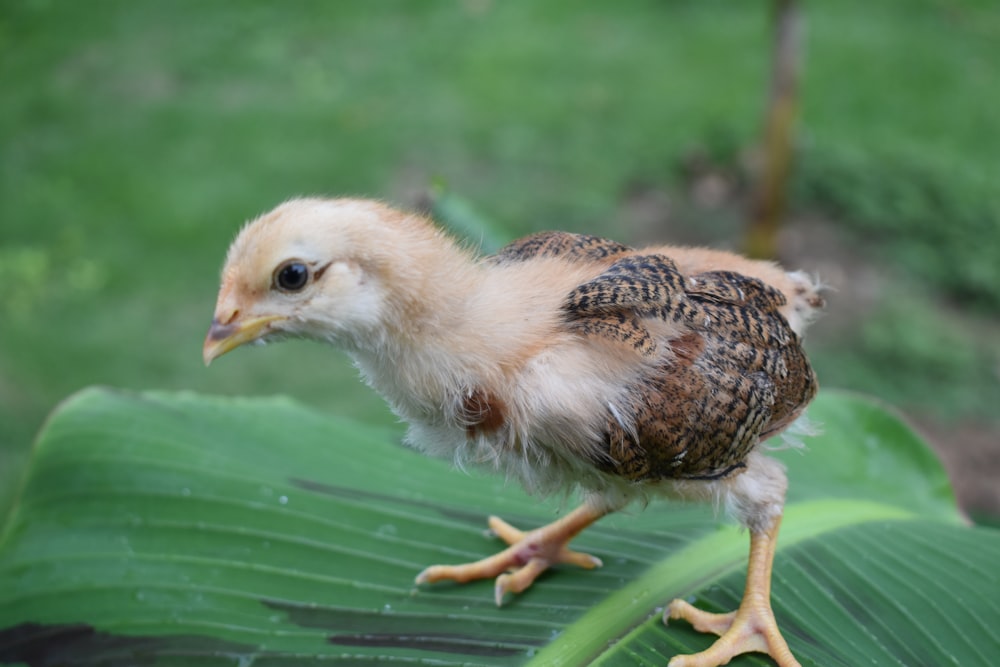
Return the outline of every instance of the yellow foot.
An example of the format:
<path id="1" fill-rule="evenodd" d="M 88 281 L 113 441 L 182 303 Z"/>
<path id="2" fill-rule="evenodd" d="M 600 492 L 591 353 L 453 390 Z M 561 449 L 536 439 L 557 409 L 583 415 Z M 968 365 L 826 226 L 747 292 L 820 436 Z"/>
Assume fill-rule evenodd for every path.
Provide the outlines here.
<path id="1" fill-rule="evenodd" d="M 434 565 L 423 570 L 416 578 L 417 584 L 448 580 L 463 583 L 475 580 L 496 577 L 494 593 L 496 603 L 499 607 L 507 593 L 520 593 L 529 587 L 540 574 L 554 564 L 567 563 L 590 569 L 600 566 L 602 562 L 596 557 L 570 550 L 567 546 L 568 542 L 584 528 L 605 514 L 585 504 L 565 517 L 550 524 L 529 532 L 522 532 L 497 517 L 489 517 L 489 529 L 511 546 L 498 554 L 475 562 L 458 565 Z"/>
<path id="2" fill-rule="evenodd" d="M 719 639 L 708 649 L 697 654 L 676 656 L 670 660 L 668 667 L 715 667 L 726 664 L 737 655 L 749 652 L 768 653 L 779 667 L 800 667 L 787 645 L 777 626 L 770 602 L 770 588 L 771 572 L 780 520 L 779 515 L 766 530 L 751 530 L 751 544 L 746 585 L 738 611 L 722 614 L 716 614 L 697 609 L 683 600 L 672 600 L 664 614 L 664 622 L 668 623 L 670 619 L 685 619 L 699 632 L 709 632 L 719 635 Z"/>
<path id="3" fill-rule="evenodd" d="M 672 619 L 685 619 L 698 631 L 716 633 L 720 638 L 707 650 L 691 655 L 679 655 L 670 660 L 668 667 L 714 667 L 727 664 L 736 655 L 749 652 L 760 652 L 769 654 L 780 667 L 801 667 L 790 651 L 778 628 L 769 604 L 751 603 L 744 602 L 738 611 L 724 614 L 716 614 L 697 609 L 683 600 L 673 600 L 664 613 L 664 623 Z"/>

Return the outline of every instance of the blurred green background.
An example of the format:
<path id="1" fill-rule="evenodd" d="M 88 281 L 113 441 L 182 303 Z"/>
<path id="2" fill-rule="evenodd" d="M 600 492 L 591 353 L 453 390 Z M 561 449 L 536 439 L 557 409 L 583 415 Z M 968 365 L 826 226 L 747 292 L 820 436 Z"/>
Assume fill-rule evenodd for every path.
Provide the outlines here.
<path id="1" fill-rule="evenodd" d="M 740 248 L 746 209 L 748 149 L 758 140 L 768 80 L 770 2 L 636 0 L 628 3 L 513 0 L 240 3 L 136 0 L 1 0 L 0 25 L 0 513 L 9 505 L 35 434 L 47 413 L 67 394 L 90 384 L 236 394 L 287 393 L 329 411 L 382 422 L 393 419 L 381 402 L 359 384 L 344 358 L 317 345 L 298 343 L 238 352 L 205 370 L 199 356 L 226 247 L 241 223 L 294 194 L 367 195 L 410 207 L 421 206 L 432 183 L 442 182 L 511 237 L 547 227 L 606 234 L 631 243 L 671 240 Z M 975 513 L 1000 513 L 1000 30 L 1000 8 L 994 0 L 843 0 L 803 4 L 807 25 L 791 218 L 780 239 L 784 263 L 819 274 L 832 288 L 827 316 L 815 325 L 808 342 L 823 384 L 872 392 L 914 416 L 943 454 L 966 507 Z"/>

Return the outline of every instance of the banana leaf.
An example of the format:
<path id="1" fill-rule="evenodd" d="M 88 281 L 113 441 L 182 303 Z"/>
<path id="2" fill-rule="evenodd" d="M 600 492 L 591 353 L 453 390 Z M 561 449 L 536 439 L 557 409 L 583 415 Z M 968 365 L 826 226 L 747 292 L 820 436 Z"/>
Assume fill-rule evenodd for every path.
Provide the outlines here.
<path id="1" fill-rule="evenodd" d="M 130 393 L 101 388 L 84 390 L 58 407 L 37 438 L 24 484 L 0 534 L 0 665 L 223 665 L 268 667 L 322 664 L 543 665 L 665 665 L 671 655 L 705 649 L 712 641 L 679 621 L 665 627 L 660 618 L 664 603 L 680 595 L 711 611 L 732 609 L 742 593 L 748 537 L 710 507 L 656 502 L 603 520 L 576 539 L 573 546 L 602 558 L 605 567 L 592 571 L 557 567 L 500 609 L 493 602 L 491 581 L 415 587 L 413 577 L 426 565 L 482 558 L 503 546 L 483 531 L 491 512 L 524 529 L 542 525 L 573 506 L 573 498 L 538 500 L 496 477 L 464 473 L 402 447 L 400 429 L 368 425 L 314 411 L 286 398 L 221 398 L 182 393 Z M 946 475 L 928 447 L 897 416 L 859 396 L 827 391 L 816 400 L 809 414 L 824 432 L 806 439 L 806 448 L 774 452 L 789 466 L 790 494 L 774 569 L 773 607 L 790 646 L 803 665 L 992 665 L 1000 659 L 1000 532 L 967 526 L 957 509 Z M 736 657 L 732 665 L 773 665 L 765 655 Z"/>

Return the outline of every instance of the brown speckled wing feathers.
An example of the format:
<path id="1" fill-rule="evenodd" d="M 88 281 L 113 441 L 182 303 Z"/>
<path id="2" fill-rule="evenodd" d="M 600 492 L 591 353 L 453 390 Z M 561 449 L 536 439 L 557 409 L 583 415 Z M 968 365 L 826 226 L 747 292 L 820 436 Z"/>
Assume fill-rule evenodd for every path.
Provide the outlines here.
<path id="1" fill-rule="evenodd" d="M 504 262 L 524 261 L 539 257 L 558 257 L 572 261 L 603 261 L 630 252 L 630 248 L 614 241 L 594 236 L 555 231 L 549 231 L 538 233 L 516 240 L 504 247 L 492 257 L 493 261 Z"/>
<path id="2" fill-rule="evenodd" d="M 657 255 L 628 255 L 613 262 L 603 274 L 571 291 L 564 304 L 565 322 L 571 330 L 585 336 L 597 336 L 631 346 L 646 358 L 655 354 L 659 346 L 669 346 L 670 352 L 651 372 L 628 388 L 628 416 L 608 411 L 604 457 L 594 462 L 605 470 L 636 481 L 663 478 L 714 479 L 736 472 L 757 442 L 788 425 L 815 393 L 816 383 L 798 338 L 778 309 L 786 302 L 783 293 L 754 278 L 727 271 L 712 271 L 684 278 L 669 257 Z M 672 321 L 682 333 L 670 339 L 654 341 L 646 324 L 656 319 Z"/>
<path id="3" fill-rule="evenodd" d="M 645 357 L 653 356 L 657 344 L 640 320 L 652 311 L 665 312 L 671 309 L 677 296 L 682 294 L 683 279 L 673 262 L 665 256 L 629 256 L 614 262 L 606 272 L 571 291 L 563 305 L 566 321 L 572 331 L 588 336 L 598 335 L 629 346 Z"/>
<path id="4" fill-rule="evenodd" d="M 642 312 L 649 308 L 670 307 L 673 300 L 683 292 L 684 281 L 673 261 L 662 255 L 634 255 L 617 260 L 601 275 L 571 291 L 565 302 L 564 309 L 572 316 L 613 310 L 632 309 Z"/>

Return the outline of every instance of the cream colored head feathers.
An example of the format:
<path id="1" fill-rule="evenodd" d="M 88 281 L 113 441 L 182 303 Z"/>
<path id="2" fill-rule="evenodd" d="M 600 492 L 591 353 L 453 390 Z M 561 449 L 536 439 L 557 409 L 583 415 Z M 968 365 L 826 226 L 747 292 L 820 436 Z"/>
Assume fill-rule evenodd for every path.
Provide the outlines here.
<path id="1" fill-rule="evenodd" d="M 439 254 L 443 243 L 439 232 L 418 218 L 412 218 L 372 201 L 345 199 L 295 199 L 246 224 L 230 248 L 222 274 L 222 281 L 212 325 L 205 340 L 203 355 L 206 363 L 244 343 L 299 337 L 327 340 L 349 349 L 373 340 L 404 310 L 408 309 L 406 293 L 397 287 L 421 280 L 410 264 L 422 246 L 432 245 Z"/>

